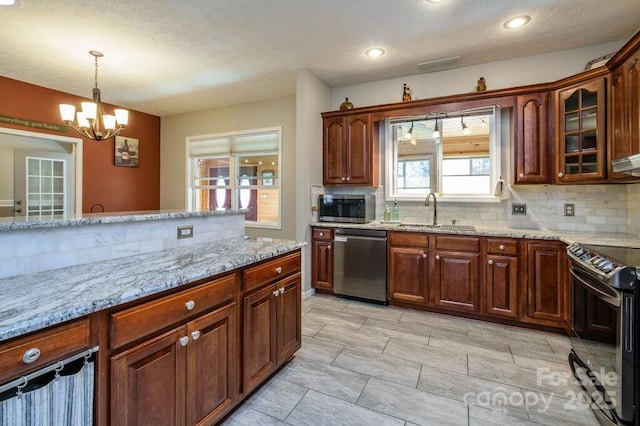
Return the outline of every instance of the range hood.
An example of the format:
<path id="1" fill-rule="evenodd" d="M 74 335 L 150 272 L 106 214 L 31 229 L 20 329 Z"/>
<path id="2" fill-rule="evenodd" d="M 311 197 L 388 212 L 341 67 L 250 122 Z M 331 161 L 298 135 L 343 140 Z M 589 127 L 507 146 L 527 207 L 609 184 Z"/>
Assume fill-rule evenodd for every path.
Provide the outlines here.
<path id="1" fill-rule="evenodd" d="M 633 176 L 640 177 L 640 153 L 612 160 L 613 170 L 615 172 L 629 174 Z"/>

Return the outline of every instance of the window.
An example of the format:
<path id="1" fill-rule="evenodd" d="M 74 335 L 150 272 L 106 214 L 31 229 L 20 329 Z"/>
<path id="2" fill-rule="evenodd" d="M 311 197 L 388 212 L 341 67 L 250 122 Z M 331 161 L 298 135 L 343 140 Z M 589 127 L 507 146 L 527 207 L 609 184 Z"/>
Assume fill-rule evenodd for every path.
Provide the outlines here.
<path id="1" fill-rule="evenodd" d="M 423 201 L 429 193 L 434 192 L 441 198 L 458 201 L 487 200 L 495 200 L 492 189 L 500 175 L 500 158 L 499 115 L 496 107 L 478 109 L 447 114 L 443 113 L 430 116 L 393 118 L 389 120 L 386 129 L 386 177 L 385 194 L 387 200 L 397 199 L 406 201 L 417 200 Z"/>
<path id="2" fill-rule="evenodd" d="M 189 166 L 189 208 L 193 210 L 212 210 L 249 209 L 245 215 L 245 222 L 248 227 L 274 228 L 280 229 L 281 196 L 280 191 L 280 176 L 281 128 L 274 128 L 242 132 L 194 137 L 188 138 Z"/>

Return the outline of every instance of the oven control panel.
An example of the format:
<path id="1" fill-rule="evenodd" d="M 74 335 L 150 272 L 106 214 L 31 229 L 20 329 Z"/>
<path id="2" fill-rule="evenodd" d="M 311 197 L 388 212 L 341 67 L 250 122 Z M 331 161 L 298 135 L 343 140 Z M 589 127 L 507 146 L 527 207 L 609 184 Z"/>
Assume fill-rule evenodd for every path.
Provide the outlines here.
<path id="1" fill-rule="evenodd" d="M 619 266 L 615 262 L 600 254 L 594 253 L 578 244 L 573 243 L 567 247 L 567 252 L 581 262 L 594 268 L 606 274 L 608 274 Z"/>

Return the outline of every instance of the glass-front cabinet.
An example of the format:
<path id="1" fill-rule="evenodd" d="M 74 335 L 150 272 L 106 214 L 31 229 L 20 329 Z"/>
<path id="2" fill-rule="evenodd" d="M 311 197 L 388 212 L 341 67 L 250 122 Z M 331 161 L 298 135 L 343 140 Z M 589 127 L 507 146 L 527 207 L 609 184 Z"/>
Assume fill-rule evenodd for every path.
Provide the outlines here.
<path id="1" fill-rule="evenodd" d="M 606 179 L 605 130 L 605 80 L 603 76 L 565 89 L 558 90 L 558 119 L 557 171 L 556 178 L 558 183 L 564 183 L 583 182 Z"/>

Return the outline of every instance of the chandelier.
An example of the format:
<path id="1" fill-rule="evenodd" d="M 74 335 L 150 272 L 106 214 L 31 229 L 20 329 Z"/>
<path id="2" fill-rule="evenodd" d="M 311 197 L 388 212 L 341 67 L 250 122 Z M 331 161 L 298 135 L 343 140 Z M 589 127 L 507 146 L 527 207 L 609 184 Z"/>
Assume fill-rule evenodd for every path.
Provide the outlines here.
<path id="1" fill-rule="evenodd" d="M 59 104 L 61 117 L 65 124 L 71 127 L 84 137 L 98 141 L 105 140 L 116 136 L 128 125 L 128 111 L 124 109 L 114 109 L 114 115 L 106 114 L 105 113 L 100 97 L 101 92 L 98 87 L 98 58 L 104 55 L 100 52 L 92 50 L 88 52 L 95 58 L 95 86 L 93 89 L 93 102 L 81 102 L 82 111 L 75 112 L 75 106 L 68 104 Z M 74 124 L 74 115 L 78 122 Z"/>

